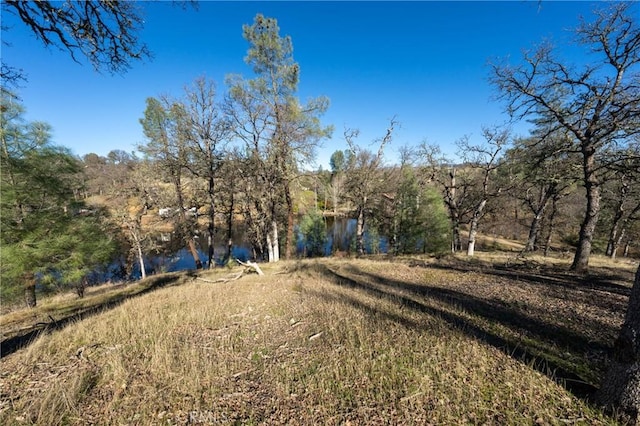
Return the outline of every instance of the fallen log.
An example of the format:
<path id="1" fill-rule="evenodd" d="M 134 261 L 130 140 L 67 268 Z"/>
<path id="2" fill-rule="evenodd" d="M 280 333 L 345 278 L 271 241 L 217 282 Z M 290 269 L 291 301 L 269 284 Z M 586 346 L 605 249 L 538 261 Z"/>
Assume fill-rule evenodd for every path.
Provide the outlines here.
<path id="1" fill-rule="evenodd" d="M 263 276 L 265 275 L 257 263 L 249 261 L 245 262 L 240 261 L 239 259 L 234 259 L 241 265 L 253 269 L 258 275 Z"/>

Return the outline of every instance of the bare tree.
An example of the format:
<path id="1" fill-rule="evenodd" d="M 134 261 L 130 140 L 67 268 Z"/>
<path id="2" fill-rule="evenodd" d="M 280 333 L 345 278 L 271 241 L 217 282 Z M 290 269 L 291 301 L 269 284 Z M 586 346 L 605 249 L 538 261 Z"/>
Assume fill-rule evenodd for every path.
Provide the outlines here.
<path id="1" fill-rule="evenodd" d="M 579 179 L 576 169 L 579 168 L 579 157 L 566 152 L 562 147 L 562 142 L 566 139 L 560 136 L 554 137 L 550 135 L 542 140 L 534 136 L 516 140 L 513 148 L 507 151 L 505 162 L 511 167 L 514 183 L 509 192 L 511 196 L 523 203 L 532 215 L 527 240 L 523 251 L 527 252 L 538 250 L 544 221 L 552 217 L 555 213 L 548 214 L 548 209 L 551 204 L 558 202 Z"/>
<path id="2" fill-rule="evenodd" d="M 279 261 L 278 214 L 279 198 L 281 194 L 280 177 L 269 161 L 268 151 L 269 147 L 268 143 L 271 130 L 269 119 L 268 106 L 261 102 L 251 94 L 249 83 L 234 77 L 229 83 L 232 87 L 224 106 L 226 115 L 229 119 L 231 128 L 235 138 L 244 146 L 245 156 L 241 166 L 243 191 L 246 197 L 242 209 L 248 222 L 255 254 L 262 256 L 266 244 L 269 262 Z"/>
<path id="3" fill-rule="evenodd" d="M 149 165 L 138 162 L 131 162 L 126 169 L 123 180 L 116 185 L 109 188 L 107 196 L 112 206 L 112 219 L 123 232 L 130 247 L 130 260 L 136 259 L 139 266 L 142 279 L 146 278 L 147 274 L 145 263 L 145 253 L 155 247 L 148 228 L 144 228 L 142 223 L 143 217 L 147 217 L 154 201 L 152 186 L 150 179 L 151 174 Z M 130 264 L 126 267 L 130 271 L 134 264 Z"/>
<path id="4" fill-rule="evenodd" d="M 592 63 L 579 68 L 555 57 L 553 47 L 546 43 L 534 50 L 524 54 L 524 64 L 515 67 L 503 64 L 493 64 L 491 80 L 507 103 L 507 109 L 514 118 L 534 117 L 548 129 L 549 135 L 563 128 L 570 137 L 568 141 L 572 150 L 581 154 L 582 160 L 583 183 L 586 189 L 586 213 L 580 229 L 578 246 L 571 269 L 582 272 L 587 269 L 595 229 L 600 211 L 600 182 L 598 174 L 598 156 L 614 145 L 624 143 L 631 136 L 640 132 L 640 80 L 637 67 L 640 63 L 640 29 L 635 21 L 634 3 L 615 3 L 606 9 L 597 11 L 594 23 L 583 21 L 575 31 L 578 42 L 592 53 Z"/>
<path id="5" fill-rule="evenodd" d="M 391 121 L 384 137 L 380 139 L 377 153 L 373 153 L 356 145 L 355 140 L 360 133 L 356 130 L 347 129 L 344 133 L 345 140 L 352 154 L 351 159 L 346 169 L 346 178 L 347 182 L 346 193 L 355 207 L 357 219 L 356 228 L 356 249 L 357 255 L 361 256 L 365 254 L 364 234 L 366 223 L 367 210 L 374 196 L 378 196 L 380 185 L 384 180 L 380 174 L 385 146 L 391 142 L 394 129 L 398 123 L 394 117 Z"/>
<path id="6" fill-rule="evenodd" d="M 208 212 L 208 224 L 207 228 L 208 236 L 208 267 L 212 268 L 215 264 L 214 257 L 214 247 L 216 200 L 218 193 L 216 189 L 216 182 L 223 159 L 223 145 L 227 140 L 230 134 L 228 123 L 221 110 L 215 101 L 215 84 L 203 78 L 199 78 L 194 82 L 193 87 L 186 89 L 186 95 L 183 108 L 184 113 L 179 122 L 179 131 L 184 133 L 185 147 L 189 161 L 185 161 L 185 167 L 195 176 L 206 181 L 207 188 L 206 192 Z"/>
<path id="7" fill-rule="evenodd" d="M 628 230 L 630 223 L 640 220 L 640 156 L 635 155 L 631 152 L 625 152 L 611 155 L 621 157 L 618 161 L 613 160 L 612 171 L 613 177 L 605 182 L 603 189 L 603 199 L 605 203 L 604 210 L 609 213 L 609 228 L 606 254 L 612 258 L 616 257 L 617 251 Z"/>
<path id="8" fill-rule="evenodd" d="M 165 174 L 174 186 L 175 204 L 178 219 L 177 224 L 178 230 L 185 239 L 189 250 L 194 260 L 196 269 L 201 269 L 202 265 L 189 222 L 185 209 L 183 182 L 183 173 L 185 169 L 187 160 L 187 152 L 185 144 L 185 132 L 180 128 L 185 116 L 184 105 L 166 98 L 160 100 L 148 97 L 144 117 L 140 120 L 147 138 L 147 144 L 139 146 L 140 151 L 144 153 L 146 157 L 152 159 L 160 172 Z"/>
<path id="9" fill-rule="evenodd" d="M 484 214 L 487 203 L 490 199 L 495 197 L 501 192 L 501 188 L 493 188 L 490 186 L 491 180 L 496 171 L 499 166 L 500 153 L 505 149 L 509 142 L 509 131 L 505 129 L 499 129 L 483 128 L 482 132 L 485 140 L 484 144 L 479 144 L 475 145 L 471 144 L 468 138 L 463 138 L 457 143 L 459 151 L 459 156 L 463 159 L 465 167 L 469 167 L 475 171 L 477 182 L 474 187 L 475 191 L 475 200 L 470 221 L 467 251 L 468 256 L 474 255 L 479 222 Z"/>
<path id="10" fill-rule="evenodd" d="M 236 214 L 240 212 L 242 201 L 247 199 L 246 194 L 241 192 L 242 184 L 242 155 L 237 147 L 236 148 L 225 152 L 224 157 L 219 169 L 218 199 L 221 207 L 218 209 L 225 218 L 226 232 L 226 251 L 223 264 L 226 264 L 231 257 L 234 244 L 233 235 Z"/>

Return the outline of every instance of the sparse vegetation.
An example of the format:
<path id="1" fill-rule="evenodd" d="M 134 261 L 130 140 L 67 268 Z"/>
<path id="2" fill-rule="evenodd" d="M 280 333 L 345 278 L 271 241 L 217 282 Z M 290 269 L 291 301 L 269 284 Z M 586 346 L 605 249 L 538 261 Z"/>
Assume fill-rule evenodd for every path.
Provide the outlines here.
<path id="1" fill-rule="evenodd" d="M 388 260 L 316 260 L 280 263 L 265 269 L 266 277 L 251 275 L 230 283 L 213 284 L 193 278 L 213 279 L 223 271 L 204 271 L 196 275 L 180 275 L 188 281 L 179 287 L 164 288 L 125 302 L 118 307 L 38 338 L 31 346 L 3 359 L 0 420 L 4 424 L 210 424 L 214 423 L 271 424 L 372 424 L 383 423 L 406 424 L 616 424 L 615 420 L 585 403 L 584 396 L 600 379 L 608 350 L 619 328 L 633 273 L 633 264 L 622 262 L 599 267 L 587 278 L 565 272 L 569 258 L 559 268 L 540 263 L 536 257 L 517 258 L 513 255 L 490 258 L 478 254 L 473 263 L 453 255 L 439 260 L 420 257 L 395 258 L 392 268 Z"/>

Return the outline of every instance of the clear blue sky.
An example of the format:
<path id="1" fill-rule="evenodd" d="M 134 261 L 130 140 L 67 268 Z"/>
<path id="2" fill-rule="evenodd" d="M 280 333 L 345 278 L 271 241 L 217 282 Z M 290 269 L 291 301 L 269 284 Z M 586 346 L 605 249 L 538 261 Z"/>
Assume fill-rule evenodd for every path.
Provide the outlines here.
<path id="1" fill-rule="evenodd" d="M 243 61 L 248 45 L 242 37 L 242 24 L 251 24 L 256 13 L 277 18 L 282 34 L 292 36 L 295 59 L 301 66 L 300 100 L 325 94 L 332 103 L 323 121 L 335 126 L 334 136 L 318 151 L 317 164 L 328 167 L 328 158 L 335 150 L 345 148 L 342 136 L 345 127 L 361 129 L 359 143 L 365 145 L 384 135 L 389 119 L 395 115 L 401 125 L 388 151 L 387 162 L 394 162 L 396 150 L 403 145 L 417 144 L 424 140 L 441 145 L 445 151 L 455 152 L 454 142 L 465 134 L 480 142 L 481 126 L 501 124 L 508 119 L 488 82 L 488 59 L 510 56 L 512 62 L 520 59 L 522 49 L 531 48 L 545 38 L 564 46 L 572 40 L 570 29 L 578 25 L 578 16 L 590 17 L 595 2 L 530 1 L 501 2 L 201 2 L 198 9 L 174 7 L 170 2 L 140 2 L 146 22 L 141 36 L 155 57 L 143 63 L 134 63 L 132 69 L 122 75 L 98 74 L 88 64 L 78 65 L 63 51 L 45 49 L 13 15 L 3 14 L 2 23 L 12 28 L 1 37 L 12 46 L 1 46 L 5 63 L 24 69 L 29 79 L 19 93 L 27 110 L 27 119 L 45 121 L 53 125 L 53 142 L 69 147 L 77 156 L 93 152 L 103 156 L 115 148 L 132 152 L 144 139 L 139 121 L 143 114 L 146 98 L 163 94 L 179 96 L 186 85 L 203 75 L 218 82 L 219 93 L 225 91 L 224 76 L 230 73 L 251 74 Z M 564 52 L 570 60 L 585 60 L 573 47 Z M 517 134 L 526 134 L 526 122 L 512 127 Z"/>

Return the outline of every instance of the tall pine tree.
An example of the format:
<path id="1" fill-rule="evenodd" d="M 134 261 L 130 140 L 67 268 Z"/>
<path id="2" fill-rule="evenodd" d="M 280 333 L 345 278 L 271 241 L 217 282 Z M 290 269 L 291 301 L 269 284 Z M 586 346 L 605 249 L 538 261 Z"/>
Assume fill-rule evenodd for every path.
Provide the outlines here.
<path id="1" fill-rule="evenodd" d="M 67 149 L 51 144 L 48 124 L 38 122 L 26 122 L 23 118 L 24 111 L 16 97 L 7 92 L 3 92 L 1 105 L 0 156 L 1 183 L 0 204 L 2 221 L 0 267 L 3 297 L 11 297 L 24 290 L 26 304 L 31 307 L 36 306 L 36 285 L 43 287 L 52 283 L 77 286 L 83 288 L 86 276 L 97 267 L 108 262 L 115 249 L 114 243 L 106 236 L 98 213 L 89 214 L 82 204 L 74 199 L 73 188 L 75 177 L 80 171 L 78 163 Z"/>

